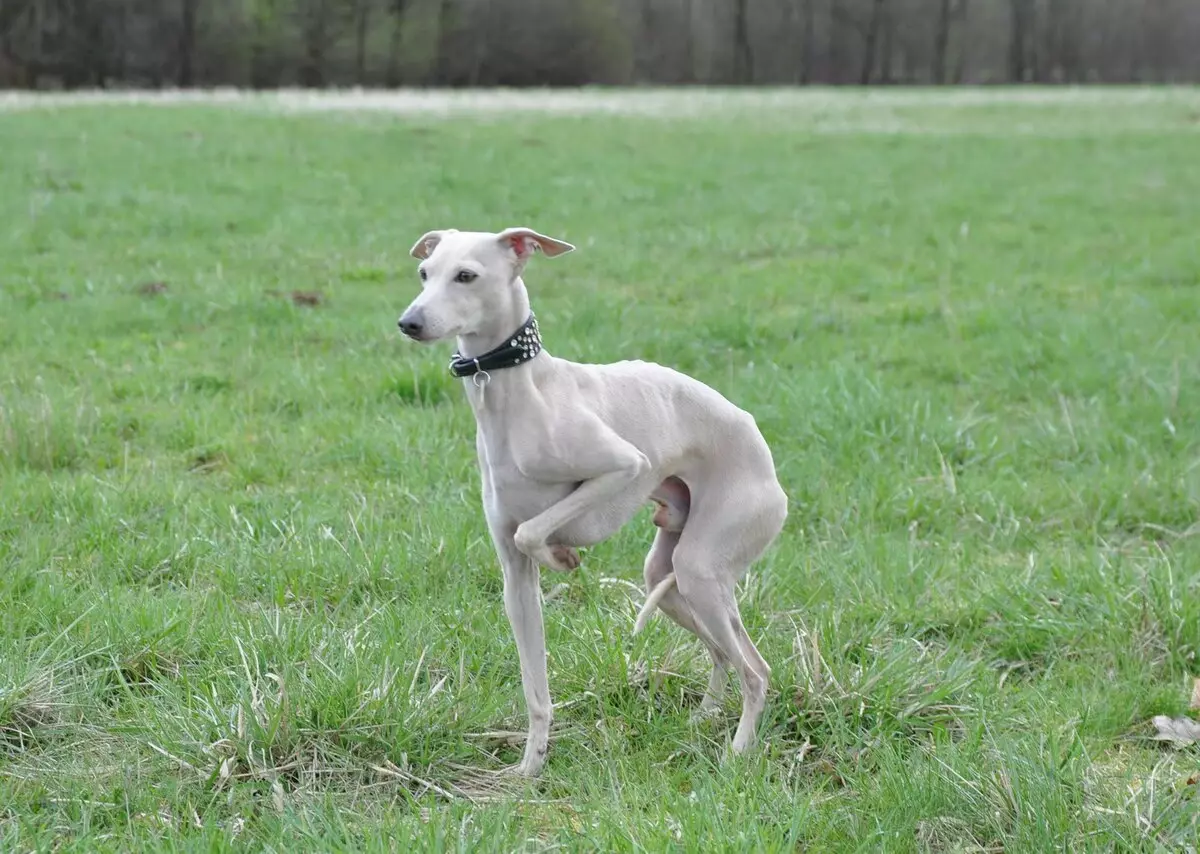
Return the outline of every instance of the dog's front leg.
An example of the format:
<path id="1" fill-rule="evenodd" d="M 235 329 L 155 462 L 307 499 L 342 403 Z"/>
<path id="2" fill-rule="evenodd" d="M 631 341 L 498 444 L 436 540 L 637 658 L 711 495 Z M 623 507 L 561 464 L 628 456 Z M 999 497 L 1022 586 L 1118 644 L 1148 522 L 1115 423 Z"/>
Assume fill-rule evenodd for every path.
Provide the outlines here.
<path id="1" fill-rule="evenodd" d="M 537 776 L 542 769 L 547 755 L 552 712 L 548 681 L 547 664 L 538 567 L 532 560 L 517 550 L 510 540 L 507 551 L 512 553 L 501 557 L 504 574 L 504 604 L 517 646 L 529 724 L 523 759 L 515 770 L 522 775 Z"/>
<path id="2" fill-rule="evenodd" d="M 484 499 L 489 528 L 503 571 L 505 608 L 517 647 L 529 725 L 523 759 L 514 771 L 525 776 L 537 776 L 545 763 L 552 717 L 552 708 L 548 684 L 547 664 L 538 566 L 516 547 L 513 537 L 514 526 L 502 520 L 491 493 L 486 472 L 484 478 Z"/>
<path id="3" fill-rule="evenodd" d="M 539 461 L 545 470 L 540 476 L 547 480 L 581 481 L 580 485 L 560 501 L 518 526 L 514 538 L 517 548 L 537 563 L 558 570 L 574 569 L 578 564 L 578 555 L 574 550 L 563 545 L 551 545 L 546 542 L 552 534 L 591 508 L 613 498 L 633 485 L 650 471 L 649 459 L 635 447 L 609 431 L 596 439 L 583 435 L 577 439 L 570 453 L 550 463 Z"/>

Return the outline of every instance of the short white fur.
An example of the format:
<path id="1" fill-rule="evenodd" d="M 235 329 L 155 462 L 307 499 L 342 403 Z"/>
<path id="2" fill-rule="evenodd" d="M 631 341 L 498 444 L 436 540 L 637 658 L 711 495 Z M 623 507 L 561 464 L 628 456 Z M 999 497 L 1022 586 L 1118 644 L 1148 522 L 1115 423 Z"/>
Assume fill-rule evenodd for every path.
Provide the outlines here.
<path id="1" fill-rule="evenodd" d="M 557 358 L 544 350 L 527 363 L 462 381 L 477 422 L 476 444 L 486 520 L 504 573 L 504 605 L 516 640 L 529 723 L 523 758 L 514 771 L 533 777 L 546 763 L 551 716 L 538 566 L 567 571 L 579 565 L 578 547 L 593 545 L 620 530 L 648 500 L 661 505 L 654 521 L 659 527 L 643 567 L 648 598 L 634 626 L 641 630 L 655 607 L 700 638 L 710 653 L 713 668 L 699 714 L 707 713 L 721 701 L 728 667 L 737 673 L 742 692 L 742 712 L 730 748 L 736 754 L 753 747 L 771 670 L 744 629 L 734 593 L 737 581 L 781 533 L 789 508 L 769 449 L 753 417 L 702 382 L 667 367 L 637 360 L 595 366 Z M 531 309 L 522 274 L 529 258 L 539 251 L 552 258 L 575 249 L 570 244 L 522 227 L 496 233 L 441 230 L 422 235 L 410 252 L 421 261 L 423 289 L 399 320 L 406 335 L 424 343 L 456 337 L 460 354 L 470 359 L 496 347 L 525 322 Z"/>

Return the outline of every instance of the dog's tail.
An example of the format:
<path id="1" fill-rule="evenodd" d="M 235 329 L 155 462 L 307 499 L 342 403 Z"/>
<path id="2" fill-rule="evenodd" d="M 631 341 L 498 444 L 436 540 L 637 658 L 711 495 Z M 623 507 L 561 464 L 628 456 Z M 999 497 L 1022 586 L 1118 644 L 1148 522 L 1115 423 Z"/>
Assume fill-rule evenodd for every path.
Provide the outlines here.
<path id="1" fill-rule="evenodd" d="M 648 622 L 653 612 L 663 597 L 675 586 L 676 580 L 675 572 L 671 572 L 656 585 L 650 592 L 636 619 L 633 631 L 634 636 L 641 631 Z"/>

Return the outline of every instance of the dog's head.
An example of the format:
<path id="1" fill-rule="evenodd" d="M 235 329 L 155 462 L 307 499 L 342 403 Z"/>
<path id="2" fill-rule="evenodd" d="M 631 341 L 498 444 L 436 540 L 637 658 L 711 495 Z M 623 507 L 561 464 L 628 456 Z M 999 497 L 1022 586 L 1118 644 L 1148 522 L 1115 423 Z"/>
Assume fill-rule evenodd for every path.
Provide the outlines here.
<path id="1" fill-rule="evenodd" d="M 399 327 L 406 336 L 419 342 L 432 342 L 450 337 L 481 334 L 500 324 L 502 334 L 524 322 L 525 317 L 516 317 L 520 276 L 529 257 L 539 251 L 552 258 L 575 249 L 569 243 L 542 235 L 529 228 L 507 228 L 500 233 L 462 232 L 452 229 L 427 232 L 413 245 L 411 255 L 421 261 L 417 269 L 423 290 L 399 318 Z"/>

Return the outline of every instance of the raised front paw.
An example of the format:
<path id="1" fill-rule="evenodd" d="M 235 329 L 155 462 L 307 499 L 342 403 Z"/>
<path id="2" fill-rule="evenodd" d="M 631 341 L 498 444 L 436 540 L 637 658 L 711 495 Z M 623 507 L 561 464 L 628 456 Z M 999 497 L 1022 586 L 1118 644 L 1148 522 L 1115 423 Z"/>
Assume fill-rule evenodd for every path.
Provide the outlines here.
<path id="1" fill-rule="evenodd" d="M 572 571 L 578 568 L 581 563 L 581 558 L 579 552 L 574 548 L 562 545 L 553 545 L 549 547 L 549 552 L 554 562 L 546 565 L 553 569 L 561 571 Z"/>
<path id="2" fill-rule="evenodd" d="M 515 544 L 519 550 L 540 565 L 556 571 L 571 571 L 577 569 L 581 562 L 578 550 L 561 544 L 549 545 L 543 540 L 530 533 L 524 524 L 517 528 L 514 538 Z"/>

